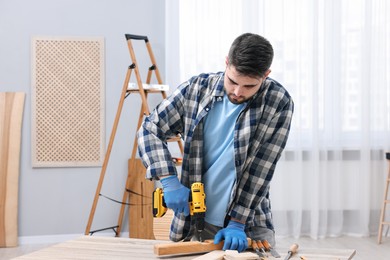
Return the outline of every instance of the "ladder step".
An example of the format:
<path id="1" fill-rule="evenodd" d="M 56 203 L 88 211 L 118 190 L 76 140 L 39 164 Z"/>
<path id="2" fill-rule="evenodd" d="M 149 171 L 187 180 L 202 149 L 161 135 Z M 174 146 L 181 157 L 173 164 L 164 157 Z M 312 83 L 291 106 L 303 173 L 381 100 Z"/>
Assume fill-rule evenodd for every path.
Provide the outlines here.
<path id="1" fill-rule="evenodd" d="M 381 222 L 381 225 L 390 225 L 390 222 Z"/>
<path id="2" fill-rule="evenodd" d="M 167 91 L 169 90 L 169 86 L 164 84 L 149 84 L 143 83 L 143 89 L 149 91 L 149 92 L 154 91 L 158 92 L 163 91 Z M 138 91 L 139 89 L 138 85 L 135 83 L 131 83 L 131 81 L 128 85 L 127 90 L 134 91 Z"/>
<path id="3" fill-rule="evenodd" d="M 179 136 L 175 137 L 172 137 L 167 140 L 167 142 L 176 142 L 181 141 L 181 137 Z"/>
<path id="4" fill-rule="evenodd" d="M 151 89 L 147 90 L 149 89 L 144 89 L 144 92 L 147 93 L 160 93 L 165 92 L 161 90 Z M 134 90 L 128 90 L 125 92 L 130 93 L 139 93 L 141 92 L 137 89 L 132 89 Z"/>

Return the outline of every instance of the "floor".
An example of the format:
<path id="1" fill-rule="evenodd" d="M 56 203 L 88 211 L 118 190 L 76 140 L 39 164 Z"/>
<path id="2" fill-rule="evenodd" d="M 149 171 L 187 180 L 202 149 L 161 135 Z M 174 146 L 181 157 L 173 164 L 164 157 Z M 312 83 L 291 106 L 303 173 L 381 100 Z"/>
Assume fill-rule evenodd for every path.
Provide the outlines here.
<path id="1" fill-rule="evenodd" d="M 321 239 L 316 240 L 309 238 L 305 238 L 295 239 L 291 238 L 277 239 L 277 245 L 281 247 L 287 248 L 293 243 L 298 243 L 300 248 L 326 248 L 349 249 L 356 249 L 356 254 L 353 258 L 353 260 L 390 260 L 390 238 L 388 237 L 382 239 L 382 243 L 380 244 L 377 243 L 377 236 L 373 237 L 362 238 L 356 237 L 344 237 Z"/>
<path id="2" fill-rule="evenodd" d="M 337 238 L 331 238 L 314 240 L 310 238 L 301 238 L 297 239 L 291 238 L 277 238 L 277 248 L 288 248 L 293 243 L 298 243 L 300 248 L 327 248 L 350 249 L 356 249 L 356 254 L 353 260 L 386 260 L 390 259 L 390 237 L 384 237 L 380 246 L 377 242 L 377 237 L 360 238 L 354 237 L 339 237 Z M 7 260 L 22 255 L 50 246 L 52 244 L 33 244 L 31 245 L 23 245 L 13 248 L 0 248 L 0 260 Z"/>

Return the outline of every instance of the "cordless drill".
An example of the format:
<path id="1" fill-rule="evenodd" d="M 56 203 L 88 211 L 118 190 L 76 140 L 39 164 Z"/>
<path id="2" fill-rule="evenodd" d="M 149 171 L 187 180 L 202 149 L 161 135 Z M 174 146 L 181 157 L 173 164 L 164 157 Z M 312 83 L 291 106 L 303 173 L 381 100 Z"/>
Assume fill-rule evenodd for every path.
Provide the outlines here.
<path id="1" fill-rule="evenodd" d="M 195 221 L 196 229 L 199 235 L 200 241 L 203 241 L 201 235 L 202 230 L 203 232 L 204 226 L 204 220 L 206 209 L 205 198 L 206 196 L 204 192 L 204 186 L 201 182 L 196 182 L 191 185 L 191 191 L 189 201 L 189 206 L 191 218 Z M 160 217 L 164 216 L 167 210 L 167 207 L 164 200 L 164 196 L 162 188 L 157 188 L 153 193 L 153 217 Z"/>

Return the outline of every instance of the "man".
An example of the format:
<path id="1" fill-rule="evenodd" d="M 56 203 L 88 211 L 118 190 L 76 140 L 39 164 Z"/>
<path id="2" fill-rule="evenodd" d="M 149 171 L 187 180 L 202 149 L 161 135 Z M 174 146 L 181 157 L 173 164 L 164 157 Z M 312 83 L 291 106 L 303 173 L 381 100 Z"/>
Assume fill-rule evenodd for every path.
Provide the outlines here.
<path id="1" fill-rule="evenodd" d="M 273 57 L 273 49 L 268 40 L 256 34 L 244 33 L 234 40 L 226 58 L 226 72 L 203 74 L 194 77 L 182 84 L 145 119 L 138 133 L 139 153 L 147 170 L 146 178 L 160 180 L 163 187 L 165 202 L 168 208 L 174 209 L 175 215 L 171 226 L 170 239 L 174 241 L 187 240 L 193 236 L 194 228 L 189 215 L 188 199 L 191 183 L 202 182 L 205 188 L 206 200 L 205 228 L 202 234 L 203 238 L 214 239 L 214 244 L 224 240 L 224 249 L 243 251 L 247 248 L 247 237 L 259 240 L 267 239 L 273 246 L 275 242 L 269 196 L 269 188 L 276 164 L 287 141 L 293 112 L 293 102 L 288 92 L 276 81 L 268 77 Z M 167 138 L 181 134 L 184 141 L 184 153 L 180 182 L 166 142 Z"/>

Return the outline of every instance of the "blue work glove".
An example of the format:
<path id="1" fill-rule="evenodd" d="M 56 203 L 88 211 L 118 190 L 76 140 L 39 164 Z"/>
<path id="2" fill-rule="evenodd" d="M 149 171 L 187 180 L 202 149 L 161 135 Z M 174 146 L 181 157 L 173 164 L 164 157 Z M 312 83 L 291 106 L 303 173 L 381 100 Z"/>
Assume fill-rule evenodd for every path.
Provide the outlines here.
<path id="1" fill-rule="evenodd" d="M 186 187 L 182 185 L 176 175 L 171 175 L 160 180 L 163 187 L 164 197 L 165 203 L 167 207 L 172 209 L 176 213 L 184 213 L 185 216 L 188 216 L 190 214 L 189 207 L 189 194 L 190 190 Z"/>
<path id="2" fill-rule="evenodd" d="M 230 220 L 227 227 L 218 231 L 214 238 L 214 244 L 218 244 L 223 239 L 224 239 L 224 243 L 223 250 L 236 250 L 240 252 L 244 251 L 248 246 L 248 244 L 246 234 L 244 230 L 245 228 L 245 224 L 232 220 Z"/>

